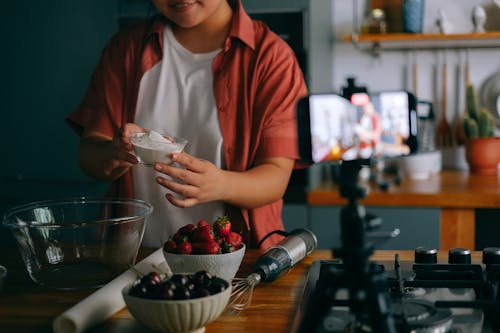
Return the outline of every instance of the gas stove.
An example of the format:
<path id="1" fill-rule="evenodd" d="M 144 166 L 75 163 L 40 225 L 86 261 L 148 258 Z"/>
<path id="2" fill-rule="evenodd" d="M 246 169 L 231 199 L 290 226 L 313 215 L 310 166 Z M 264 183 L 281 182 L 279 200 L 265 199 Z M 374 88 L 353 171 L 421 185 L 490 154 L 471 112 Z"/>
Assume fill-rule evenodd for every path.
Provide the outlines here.
<path id="1" fill-rule="evenodd" d="M 442 263 L 437 261 L 437 249 L 415 248 L 413 262 L 400 261 L 398 255 L 390 262 L 376 262 L 370 263 L 383 279 L 384 293 L 389 301 L 385 303 L 378 295 L 377 310 L 385 314 L 396 333 L 487 333 L 500 332 L 500 248 L 493 247 L 482 250 L 482 263 L 471 263 L 471 252 L 467 249 L 459 248 L 451 249 L 448 254 L 448 262 Z M 297 310 L 292 332 L 329 333 L 357 333 L 380 332 L 381 328 L 374 328 L 366 318 L 372 316 L 370 305 L 359 307 L 363 302 L 356 303 L 357 311 L 352 311 L 351 293 L 348 286 L 350 282 L 341 279 L 331 282 L 333 272 L 342 272 L 344 268 L 343 260 L 321 260 L 313 263 L 309 271 L 303 291 L 303 301 Z M 360 300 L 367 295 L 355 295 Z"/>

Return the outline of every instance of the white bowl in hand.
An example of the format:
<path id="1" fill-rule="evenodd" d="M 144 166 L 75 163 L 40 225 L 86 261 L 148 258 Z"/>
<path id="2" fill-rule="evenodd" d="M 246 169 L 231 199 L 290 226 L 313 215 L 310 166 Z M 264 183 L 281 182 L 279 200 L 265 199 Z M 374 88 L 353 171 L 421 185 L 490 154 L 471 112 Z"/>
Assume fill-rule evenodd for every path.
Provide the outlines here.
<path id="1" fill-rule="evenodd" d="M 149 131 L 147 132 L 137 133 L 130 135 L 131 142 L 134 148 L 134 151 L 140 163 L 147 165 L 151 165 L 156 162 L 160 162 L 168 164 L 172 163 L 170 155 L 174 153 L 181 153 L 186 147 L 189 142 L 185 139 L 166 135 L 153 131 Z"/>

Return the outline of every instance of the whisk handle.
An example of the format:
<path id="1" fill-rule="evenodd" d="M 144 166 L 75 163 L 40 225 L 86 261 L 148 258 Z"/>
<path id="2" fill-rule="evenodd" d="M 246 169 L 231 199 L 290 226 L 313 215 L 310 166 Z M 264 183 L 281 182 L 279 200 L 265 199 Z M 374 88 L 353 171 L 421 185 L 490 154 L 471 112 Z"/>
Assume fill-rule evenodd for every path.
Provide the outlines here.
<path id="1" fill-rule="evenodd" d="M 315 249 L 317 245 L 317 240 L 315 235 L 310 231 L 306 229 L 295 229 L 285 239 L 275 246 L 269 248 L 257 261 L 254 267 L 254 272 L 258 273 L 262 278 L 263 281 L 271 281 L 275 280 L 289 271 L 292 267 Z"/>
<path id="2" fill-rule="evenodd" d="M 277 279 L 289 271 L 292 266 L 292 262 L 290 257 L 287 252 L 282 249 L 275 247 L 273 247 L 260 257 L 255 264 L 254 268 L 254 272 L 260 275 L 262 281 L 268 282 L 273 281 Z"/>

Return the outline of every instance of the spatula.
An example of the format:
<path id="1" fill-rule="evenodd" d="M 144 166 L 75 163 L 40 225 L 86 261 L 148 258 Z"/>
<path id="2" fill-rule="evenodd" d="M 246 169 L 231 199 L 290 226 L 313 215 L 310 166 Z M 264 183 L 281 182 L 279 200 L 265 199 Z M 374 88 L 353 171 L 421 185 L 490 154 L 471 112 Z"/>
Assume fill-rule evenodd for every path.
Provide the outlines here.
<path id="1" fill-rule="evenodd" d="M 457 115 L 455 125 L 455 137 L 457 145 L 463 145 L 466 139 L 463 124 L 463 118 L 460 113 L 457 107 Z M 470 66 L 469 59 L 468 50 L 466 50 L 464 70 L 464 84 L 463 88 L 464 98 L 464 115 L 468 113 L 467 107 L 466 94 L 466 90 L 470 82 Z"/>
<path id="2" fill-rule="evenodd" d="M 453 143 L 453 137 L 452 129 L 447 119 L 446 115 L 446 111 L 447 103 L 446 105 L 447 85 L 447 68 L 446 61 L 444 61 L 442 67 L 442 87 L 441 96 L 441 113 L 436 132 L 436 145 L 439 147 L 450 147 Z"/>

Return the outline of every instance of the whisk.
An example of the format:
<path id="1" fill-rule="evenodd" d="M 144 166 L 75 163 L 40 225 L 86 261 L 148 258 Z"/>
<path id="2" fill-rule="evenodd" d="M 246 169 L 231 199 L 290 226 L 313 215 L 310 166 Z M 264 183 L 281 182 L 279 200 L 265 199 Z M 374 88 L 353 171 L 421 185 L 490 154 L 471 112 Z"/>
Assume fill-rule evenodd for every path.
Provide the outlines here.
<path id="1" fill-rule="evenodd" d="M 240 311 L 246 308 L 250 305 L 252 299 L 253 291 L 254 287 L 259 284 L 263 277 L 258 273 L 252 273 L 244 278 L 234 278 L 232 281 L 232 285 L 233 289 L 231 294 L 230 303 L 231 307 L 235 310 Z"/>
<path id="2" fill-rule="evenodd" d="M 281 231 L 274 231 L 264 237 L 261 242 L 273 234 L 278 233 L 287 237 L 280 242 L 280 243 L 267 249 L 264 254 L 259 257 L 254 266 L 254 270 L 251 274 L 244 278 L 234 278 L 232 281 L 233 288 L 230 300 L 230 306 L 235 310 L 240 311 L 246 308 L 250 305 L 253 293 L 253 289 L 262 281 L 268 282 L 273 281 L 280 277 L 290 270 L 293 266 L 313 251 L 317 245 L 317 238 L 310 230 L 304 229 L 296 229 L 288 233 Z"/>

